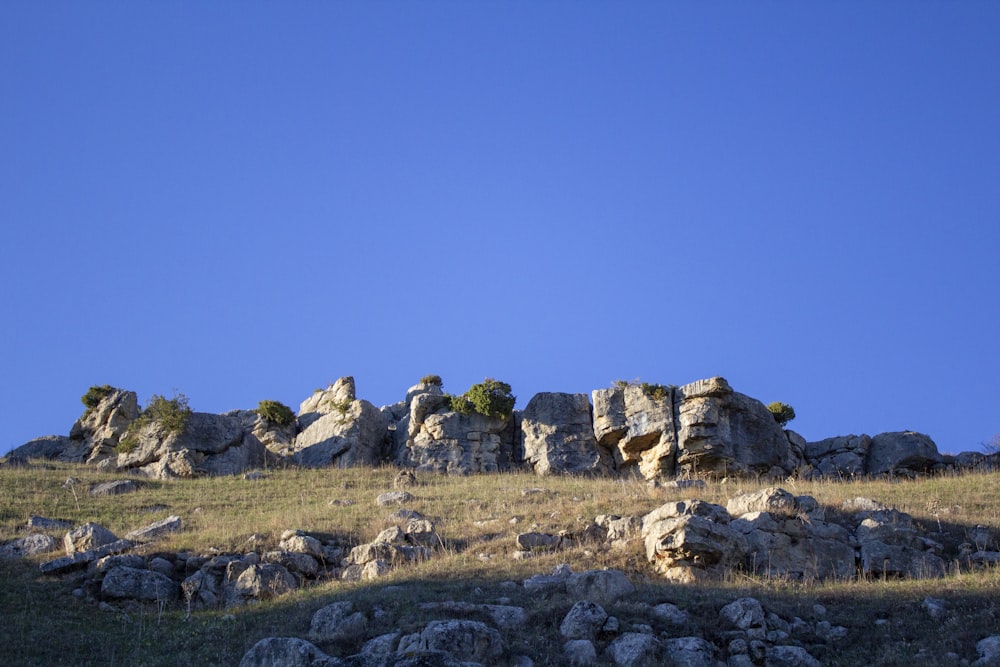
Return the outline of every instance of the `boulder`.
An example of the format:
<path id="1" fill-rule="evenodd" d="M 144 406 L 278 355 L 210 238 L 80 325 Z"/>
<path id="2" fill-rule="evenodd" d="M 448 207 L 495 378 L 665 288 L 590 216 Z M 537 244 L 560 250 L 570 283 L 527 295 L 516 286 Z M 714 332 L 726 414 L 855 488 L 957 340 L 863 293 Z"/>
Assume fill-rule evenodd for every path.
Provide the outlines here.
<path id="1" fill-rule="evenodd" d="M 724 378 L 716 377 L 685 385 L 674 391 L 674 411 L 677 428 L 678 451 L 676 474 L 694 476 L 713 475 L 717 476 L 767 474 L 777 471 L 790 472 L 798 468 L 800 462 L 794 460 L 789 440 L 771 413 L 761 402 L 732 390 Z"/>
<path id="2" fill-rule="evenodd" d="M 521 415 L 522 445 L 525 459 L 534 469 L 537 474 L 606 474 L 612 471 L 612 461 L 608 451 L 598 445 L 593 428 L 589 398 L 584 394 L 552 393 L 538 393 L 530 400 Z"/>
<path id="3" fill-rule="evenodd" d="M 568 640 L 563 646 L 563 657 L 566 663 L 573 666 L 582 665 L 592 665 L 597 663 L 597 656 L 596 649 L 592 641 L 586 639 Z"/>
<path id="4" fill-rule="evenodd" d="M 746 542 L 746 550 L 740 555 L 743 567 L 751 572 L 799 580 L 834 579 L 845 580 L 856 576 L 855 543 L 847 529 L 839 525 L 811 519 L 806 515 L 792 517 L 764 512 L 751 512 L 731 521 L 730 527 L 743 536 Z"/>
<path id="5" fill-rule="evenodd" d="M 479 621 L 461 620 L 442 620 L 431 622 L 418 633 L 407 635 L 401 638 L 397 650 L 398 654 L 423 651 L 442 651 L 457 660 L 473 661 L 485 664 L 494 664 L 505 651 L 505 645 L 499 633 L 494 629 Z"/>
<path id="6" fill-rule="evenodd" d="M 894 509 L 880 509 L 873 511 L 859 513 L 860 522 L 855 532 L 859 546 L 861 570 L 870 575 L 924 578 L 943 576 L 945 572 L 945 564 L 940 555 L 943 546 L 920 535 L 911 516 Z"/>
<path id="7" fill-rule="evenodd" d="M 71 556 L 78 552 L 87 552 L 108 544 L 113 543 L 119 539 L 108 529 L 95 523 L 87 523 L 71 530 L 64 536 L 64 545 L 67 556 Z"/>
<path id="8" fill-rule="evenodd" d="M 145 424 L 134 433 L 135 445 L 129 452 L 119 453 L 114 463 L 117 471 L 133 469 L 151 478 L 189 477 L 199 475 L 233 475 L 264 465 L 267 450 L 249 431 L 249 427 L 258 417 L 250 411 L 237 411 L 220 415 L 194 412 L 189 415 L 182 429 L 178 432 L 167 431 L 157 420 Z"/>
<path id="9" fill-rule="evenodd" d="M 662 664 L 661 659 L 663 648 L 659 641 L 651 635 L 642 633 L 628 632 L 621 635 L 609 645 L 606 651 L 609 659 L 616 665 L 623 667 L 649 667 Z"/>
<path id="10" fill-rule="evenodd" d="M 170 533 L 180 531 L 182 524 L 180 517 L 176 516 L 170 516 L 166 518 L 130 532 L 125 535 L 125 539 L 136 541 L 151 541 Z"/>
<path id="11" fill-rule="evenodd" d="M 715 655 L 716 651 L 715 646 L 703 638 L 689 636 L 664 640 L 663 652 L 666 659 L 665 664 L 671 667 L 716 667 Z"/>
<path id="12" fill-rule="evenodd" d="M 790 493 L 781 488 L 771 487 L 755 492 L 741 494 L 730 499 L 727 503 L 726 508 L 731 517 L 738 517 L 752 513 L 766 512 L 775 517 L 787 518 L 796 516 L 800 511 L 795 497 Z"/>
<path id="13" fill-rule="evenodd" d="M 690 582 L 706 576 L 717 577 L 724 575 L 725 568 L 739 562 L 748 549 L 745 537 L 729 525 L 729 516 L 722 507 L 699 501 L 688 503 L 669 503 L 644 517 L 642 535 L 645 545 L 647 558 L 665 578 L 682 582 Z"/>
<path id="14" fill-rule="evenodd" d="M 81 442 L 86 455 L 86 461 L 93 463 L 105 459 L 112 458 L 115 454 L 114 449 L 133 421 L 140 415 L 136 392 L 112 388 L 95 407 L 88 409 L 73 425 L 70 432 L 70 438 Z"/>
<path id="15" fill-rule="evenodd" d="M 90 495 L 94 497 L 106 497 L 136 492 L 140 489 L 140 484 L 133 480 L 126 479 L 116 480 L 95 484 L 89 491 Z"/>
<path id="16" fill-rule="evenodd" d="M 144 601 L 173 601 L 179 597 L 180 586 L 170 578 L 160 573 L 149 570 L 123 566 L 111 569 L 106 573 L 101 585 L 101 596 L 106 599 L 128 599 Z"/>
<path id="17" fill-rule="evenodd" d="M 1000 635 L 994 635 L 985 638 L 977 642 L 976 648 L 979 658 L 973 663 L 973 667 L 996 667 L 1000 666 Z"/>
<path id="18" fill-rule="evenodd" d="M 892 473 L 898 470 L 907 470 L 921 472 L 927 472 L 935 465 L 941 462 L 942 458 L 933 440 L 927 435 L 910 431 L 878 434 L 872 438 L 866 464 L 866 472 L 871 475 Z"/>
<path id="19" fill-rule="evenodd" d="M 830 438 L 815 442 L 807 443 L 805 449 L 805 458 L 807 463 L 811 465 L 824 476 L 831 477 L 851 477 L 863 475 L 872 439 L 866 435 L 848 435 Z"/>
<path id="20" fill-rule="evenodd" d="M 415 395 L 411 402 L 409 415 L 396 425 L 394 459 L 400 464 L 420 471 L 468 474 L 510 469 L 514 464 L 516 421 L 512 419 L 494 418 L 475 413 L 468 414 L 451 411 L 447 397 L 429 393 Z"/>
<path id="21" fill-rule="evenodd" d="M 571 597 L 604 604 L 610 604 L 634 592 L 635 588 L 626 575 L 621 570 L 590 570 L 582 572 L 569 574 L 565 580 L 566 591 Z"/>
<path id="22" fill-rule="evenodd" d="M 50 552 L 58 548 L 58 543 L 56 539 L 48 535 L 35 533 L 6 543 L 0 546 L 0 559 L 17 559 Z"/>
<path id="23" fill-rule="evenodd" d="M 315 393 L 300 406 L 299 422 L 303 429 L 295 438 L 293 446 L 293 457 L 298 464 L 310 467 L 322 467 L 327 466 L 346 467 L 378 464 L 384 457 L 388 423 L 384 414 L 370 402 L 356 399 L 353 378 L 342 378 L 334 385 L 323 391 Z"/>
<path id="24" fill-rule="evenodd" d="M 592 392 L 594 403 L 594 432 L 600 444 L 612 449 L 619 469 L 637 467 L 643 477 L 650 480 L 674 475 L 677 449 L 674 408 L 674 391 L 672 387 L 653 388 L 631 384 Z"/>
<path id="25" fill-rule="evenodd" d="M 560 634 L 567 640 L 583 639 L 592 640 L 596 638 L 598 633 L 604 625 L 608 618 L 606 611 L 599 604 L 586 600 L 581 600 L 573 605 L 564 618 L 560 626 Z"/>
<path id="26" fill-rule="evenodd" d="M 821 667 L 822 663 L 807 652 L 805 648 L 798 646 L 781 645 L 783 646 L 771 646 L 766 648 L 765 667 Z"/>
<path id="27" fill-rule="evenodd" d="M 333 667 L 343 664 L 339 659 L 332 658 L 321 651 L 318 647 L 303 639 L 286 637 L 270 637 L 258 641 L 242 658 L 239 667 Z"/>
<path id="28" fill-rule="evenodd" d="M 325 642 L 353 641 L 363 636 L 367 622 L 365 617 L 362 613 L 353 611 L 353 604 L 349 601 L 341 601 L 326 606 L 318 610 L 313 616 L 311 621 L 309 635 L 314 641 Z"/>
<path id="29" fill-rule="evenodd" d="M 12 466 L 17 462 L 33 459 L 45 459 L 78 462 L 85 460 L 88 454 L 87 446 L 85 442 L 60 435 L 50 435 L 34 439 L 16 448 L 8 454 L 7 463 Z"/>

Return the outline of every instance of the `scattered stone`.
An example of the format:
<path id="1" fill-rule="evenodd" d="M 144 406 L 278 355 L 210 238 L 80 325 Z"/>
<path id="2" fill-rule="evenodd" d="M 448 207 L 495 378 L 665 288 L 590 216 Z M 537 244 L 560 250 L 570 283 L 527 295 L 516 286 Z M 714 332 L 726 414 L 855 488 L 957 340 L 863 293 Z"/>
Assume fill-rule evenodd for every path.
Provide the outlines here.
<path id="1" fill-rule="evenodd" d="M 476 661 L 485 664 L 493 664 L 505 652 L 505 644 L 497 631 L 481 622 L 465 620 L 431 621 L 421 632 L 404 636 L 400 639 L 397 651 L 400 654 L 423 651 L 443 651 L 456 660 Z"/>
<path id="2" fill-rule="evenodd" d="M 109 570 L 104 577 L 101 586 L 101 596 L 106 599 L 128 599 L 144 601 L 173 601 L 179 597 L 180 586 L 170 578 L 160 573 L 154 571 L 121 566 Z"/>
<path id="3" fill-rule="evenodd" d="M 365 616 L 359 612 L 353 612 L 353 604 L 349 601 L 341 601 L 326 606 L 318 610 L 312 617 L 309 634 L 312 640 L 322 642 L 335 642 L 347 640 L 354 640 L 363 635 L 367 624 Z"/>
<path id="4" fill-rule="evenodd" d="M 90 490 L 90 495 L 94 497 L 105 497 L 136 492 L 140 489 L 140 485 L 135 480 L 117 480 L 96 484 Z"/>
<path id="5" fill-rule="evenodd" d="M 412 487 L 418 484 L 415 473 L 411 470 L 401 470 L 396 476 L 393 481 L 393 489 L 402 489 Z"/>
<path id="6" fill-rule="evenodd" d="M 822 667 L 822 663 L 807 652 L 803 647 L 783 645 L 781 646 L 774 646 L 766 648 L 766 667 Z"/>
<path id="7" fill-rule="evenodd" d="M 440 611 L 448 613 L 459 614 L 479 613 L 489 617 L 493 624 L 501 630 L 513 630 L 524 626 L 527 621 L 527 613 L 523 608 L 505 605 L 477 604 L 466 602 L 447 601 L 434 603 L 423 603 L 418 607 L 423 611 Z"/>
<path id="8" fill-rule="evenodd" d="M 337 664 L 341 664 L 339 660 L 335 661 L 311 643 L 302 639 L 285 637 L 273 637 L 260 640 L 244 655 L 238 667 L 332 667 Z"/>
<path id="9" fill-rule="evenodd" d="M 1000 635 L 994 635 L 985 638 L 976 643 L 976 648 L 979 659 L 972 663 L 972 667 L 997 667 L 1000 663 Z"/>
<path id="10" fill-rule="evenodd" d="M 182 522 L 179 516 L 171 516 L 144 527 L 130 532 L 125 535 L 125 539 L 139 542 L 154 540 L 166 534 L 179 531 L 181 528 Z"/>
<path id="11" fill-rule="evenodd" d="M 279 549 L 287 552 L 299 554 L 306 554 L 318 558 L 323 558 L 325 554 L 322 543 L 317 539 L 311 536 L 305 534 L 300 531 L 285 531 L 282 535 L 279 544 Z"/>
<path id="12" fill-rule="evenodd" d="M 561 540 L 559 536 L 549 534 L 534 532 L 518 534 L 515 541 L 522 550 L 530 551 L 534 549 L 555 549 L 559 547 Z"/>
<path id="13" fill-rule="evenodd" d="M 568 594 L 575 598 L 592 601 L 603 604 L 610 604 L 634 592 L 635 588 L 624 573 L 619 570 L 592 570 L 579 573 L 569 574 L 566 578 L 566 589 Z"/>
<path id="14" fill-rule="evenodd" d="M 947 613 L 947 604 L 945 600 L 927 596 L 922 602 L 922 606 L 931 618 L 937 621 L 941 621 Z"/>
<path id="15" fill-rule="evenodd" d="M 653 607 L 651 611 L 654 617 L 663 622 L 672 625 L 685 625 L 689 620 L 689 614 L 673 604 L 669 603 L 662 603 Z"/>
<path id="16" fill-rule="evenodd" d="M 72 528 L 74 522 L 53 519 L 37 516 L 31 516 L 27 523 L 28 530 L 64 530 Z"/>
<path id="17" fill-rule="evenodd" d="M 124 552 L 134 547 L 133 543 L 127 540 L 117 540 L 92 550 L 82 552 L 78 551 L 69 556 L 42 563 L 39 568 L 43 574 L 55 575 L 77 569 L 110 554 Z"/>
<path id="18" fill-rule="evenodd" d="M 595 647 L 592 641 L 585 639 L 568 640 L 563 646 L 563 656 L 569 665 L 592 665 L 597 663 L 597 655 Z"/>
<path id="19" fill-rule="evenodd" d="M 665 640 L 664 645 L 664 654 L 669 657 L 669 664 L 678 666 L 691 667 L 714 667 L 716 663 L 714 659 L 716 650 L 715 646 L 706 640 L 699 637 L 683 637 Z"/>
<path id="20" fill-rule="evenodd" d="M 655 637 L 642 633 L 629 632 L 623 634 L 610 643 L 607 649 L 608 657 L 617 665 L 621 667 L 636 667 L 657 664 L 661 653 L 662 647 Z"/>
<path id="21" fill-rule="evenodd" d="M 119 540 L 111 531 L 95 523 L 87 523 L 68 532 L 64 538 L 64 545 L 67 556 L 71 556 L 78 552 L 87 552 Z"/>
<path id="22" fill-rule="evenodd" d="M 376 503 L 380 506 L 386 506 L 402 504 L 410 501 L 414 499 L 413 495 L 405 491 L 394 491 L 381 494 L 376 499 Z"/>
<path id="23" fill-rule="evenodd" d="M 58 548 L 58 541 L 54 538 L 48 535 L 42 534 L 32 534 L 6 543 L 0 546 L 0 558 L 5 559 L 17 559 L 53 551 Z"/>
<path id="24" fill-rule="evenodd" d="M 563 637 L 568 640 L 582 639 L 591 640 L 595 639 L 606 623 L 609 617 L 605 610 L 599 605 L 591 601 L 581 600 L 572 606 L 560 625 L 560 632 Z"/>

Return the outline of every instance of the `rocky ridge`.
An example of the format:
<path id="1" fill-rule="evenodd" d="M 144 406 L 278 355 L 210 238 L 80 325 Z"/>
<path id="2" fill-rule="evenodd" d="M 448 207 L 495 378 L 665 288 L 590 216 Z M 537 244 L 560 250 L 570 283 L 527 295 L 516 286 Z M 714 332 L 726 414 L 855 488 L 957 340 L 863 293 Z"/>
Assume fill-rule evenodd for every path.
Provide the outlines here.
<path id="1" fill-rule="evenodd" d="M 277 425 L 249 409 L 221 414 L 191 413 L 180 431 L 168 431 L 155 421 L 142 423 L 135 393 L 113 388 L 74 424 L 68 436 L 46 436 L 20 446 L 7 459 L 9 466 L 33 458 L 92 463 L 105 470 L 160 478 L 235 474 L 265 466 L 339 467 L 391 463 L 410 469 L 463 475 L 527 468 L 539 474 L 580 474 L 638 476 L 651 480 L 750 476 L 774 479 L 876 475 L 913 475 L 959 467 L 995 467 L 998 457 L 967 452 L 955 457 L 941 455 L 930 436 L 913 432 L 837 436 L 812 443 L 780 425 L 762 402 L 737 392 L 720 376 L 677 387 L 626 384 L 593 391 L 591 395 L 544 392 L 531 397 L 525 408 L 506 418 L 453 411 L 439 384 L 419 384 L 409 389 L 403 402 L 381 408 L 357 398 L 354 379 L 347 376 L 304 400 L 293 423 Z"/>

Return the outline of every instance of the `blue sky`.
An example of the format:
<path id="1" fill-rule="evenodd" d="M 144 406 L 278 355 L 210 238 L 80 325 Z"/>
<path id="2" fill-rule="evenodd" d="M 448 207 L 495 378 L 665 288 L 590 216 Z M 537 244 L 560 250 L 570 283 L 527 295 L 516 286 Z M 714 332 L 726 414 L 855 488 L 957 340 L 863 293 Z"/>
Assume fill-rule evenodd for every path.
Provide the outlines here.
<path id="1" fill-rule="evenodd" d="M 676 385 L 719 374 L 744 394 L 793 404 L 799 416 L 791 425 L 810 441 L 841 434 L 915 429 L 932 435 L 942 451 L 974 450 L 1000 429 L 997 266 L 1000 211 L 1000 4 L 992 2 L 215 2 L 11 2 L 0 3 L 0 236 L 2 452 L 40 435 L 69 432 L 88 386 L 107 383 L 149 395 L 183 392 L 197 411 L 222 412 L 274 398 L 295 407 L 315 389 L 350 373 L 361 397 L 379 405 L 397 401 L 424 374 L 437 373 L 455 394 L 488 376 L 510 382 L 521 408 L 538 391 L 590 392 L 621 378 Z"/>

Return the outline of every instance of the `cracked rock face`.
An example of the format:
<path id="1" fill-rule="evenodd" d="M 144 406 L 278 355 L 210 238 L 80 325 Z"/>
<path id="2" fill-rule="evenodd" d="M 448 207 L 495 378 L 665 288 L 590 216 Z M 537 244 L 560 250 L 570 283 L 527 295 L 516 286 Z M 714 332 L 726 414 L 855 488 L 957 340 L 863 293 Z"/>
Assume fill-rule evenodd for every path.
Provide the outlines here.
<path id="1" fill-rule="evenodd" d="M 525 459 L 534 469 L 537 474 L 569 473 L 574 474 L 606 474 L 612 472 L 612 462 L 609 451 L 599 444 L 595 436 L 591 415 L 591 407 L 586 394 L 551 393 L 539 393 L 532 398 L 522 413 L 521 438 Z"/>

